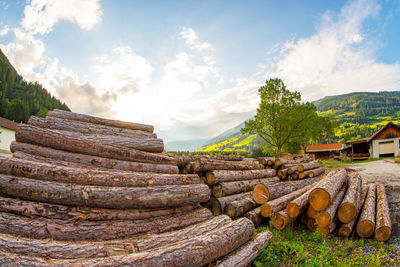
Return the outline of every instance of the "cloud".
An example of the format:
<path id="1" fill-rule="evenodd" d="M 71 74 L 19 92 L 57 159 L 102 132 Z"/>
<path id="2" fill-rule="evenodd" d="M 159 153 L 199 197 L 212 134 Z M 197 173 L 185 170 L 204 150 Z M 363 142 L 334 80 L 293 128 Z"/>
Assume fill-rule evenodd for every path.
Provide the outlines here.
<path id="1" fill-rule="evenodd" d="M 99 1 L 97 0 L 64 0 L 60 1 L 48 0 L 32 0 L 29 5 L 26 6 L 24 12 L 24 17 L 21 23 L 23 28 L 27 31 L 31 32 L 34 34 L 38 33 L 42 34 L 46 34 L 52 31 L 55 24 L 63 19 L 77 24 L 84 30 L 89 30 L 101 21 L 102 13 Z"/>
<path id="2" fill-rule="evenodd" d="M 10 30 L 8 25 L 5 25 L 0 31 L 0 36 L 4 36 L 8 34 L 9 30 Z"/>
<path id="3" fill-rule="evenodd" d="M 336 18 L 329 12 L 324 15 L 316 33 L 310 37 L 286 42 L 281 48 L 279 56 L 274 65 L 267 72 L 267 77 L 279 77 L 283 79 L 290 89 L 300 91 L 305 99 L 314 100 L 328 95 L 343 94 L 355 91 L 372 91 L 395 90 L 400 89 L 400 64 L 387 64 L 379 62 L 375 57 L 376 51 L 371 39 L 363 31 L 363 23 L 366 19 L 375 16 L 380 9 L 379 5 L 374 1 L 361 0 L 351 2 L 343 7 L 340 13 Z"/>
<path id="4" fill-rule="evenodd" d="M 181 31 L 180 32 L 180 37 L 185 40 L 185 42 L 189 47 L 191 49 L 199 51 L 208 51 L 213 50 L 213 48 L 211 44 L 206 42 L 203 42 L 199 41 L 199 39 L 194 29 L 186 27 L 183 27 Z"/>

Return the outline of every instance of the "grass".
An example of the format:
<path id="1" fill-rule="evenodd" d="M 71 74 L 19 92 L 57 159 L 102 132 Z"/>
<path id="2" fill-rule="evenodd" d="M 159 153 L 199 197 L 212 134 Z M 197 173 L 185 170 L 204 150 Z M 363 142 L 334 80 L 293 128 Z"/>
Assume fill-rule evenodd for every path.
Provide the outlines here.
<path id="1" fill-rule="evenodd" d="M 364 163 L 376 161 L 382 160 L 384 158 L 377 158 L 379 159 L 374 158 L 370 158 L 365 160 L 347 161 L 331 160 L 322 160 L 323 165 L 348 165 L 358 163 Z M 393 158 L 395 157 L 391 157 L 389 158 Z"/>
<path id="2" fill-rule="evenodd" d="M 373 240 L 355 239 L 357 240 L 347 239 L 340 239 L 334 236 L 323 237 L 316 232 L 311 232 L 301 226 L 294 230 L 287 228 L 282 231 L 272 229 L 274 239 L 265 250 L 264 248 L 253 264 L 258 267 L 265 266 L 375 266 L 398 266 L 394 260 L 389 257 L 389 253 L 400 253 L 395 251 L 392 245 Z M 269 227 L 259 227 L 256 232 L 261 232 L 269 229 Z M 364 251 L 367 246 L 370 253 Z"/>

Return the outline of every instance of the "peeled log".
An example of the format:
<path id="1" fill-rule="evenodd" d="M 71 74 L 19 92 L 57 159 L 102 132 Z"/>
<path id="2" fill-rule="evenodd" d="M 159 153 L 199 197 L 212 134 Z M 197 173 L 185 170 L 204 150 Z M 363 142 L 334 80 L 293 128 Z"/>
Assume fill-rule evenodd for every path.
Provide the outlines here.
<path id="1" fill-rule="evenodd" d="M 273 185 L 259 184 L 254 187 L 253 193 L 253 197 L 255 201 L 259 204 L 263 204 L 270 200 L 277 198 L 290 193 L 308 185 L 312 184 L 321 179 L 321 177 L 317 177 L 313 178 L 299 181 L 283 182 Z"/>
<path id="2" fill-rule="evenodd" d="M 320 165 L 319 161 L 311 161 L 313 162 L 303 163 L 299 164 L 297 168 L 297 169 L 299 172 L 303 172 L 307 170 L 314 169 L 321 167 L 321 163 Z"/>
<path id="3" fill-rule="evenodd" d="M 63 260 L 27 257 L 3 252 L 0 252 L 0 264 L 4 265 L 8 265 L 47 266 L 118 266 L 122 265 L 129 266 L 187 266 L 191 265 L 196 266 L 203 266 L 209 264 L 235 250 L 248 241 L 253 235 L 255 229 L 253 224 L 247 218 L 242 218 L 202 235 L 196 236 L 170 246 L 166 246 L 152 250 L 125 255 L 94 259 L 85 259 Z"/>
<path id="4" fill-rule="evenodd" d="M 247 196 L 251 196 L 251 192 L 245 192 L 247 193 L 243 193 L 231 195 L 219 198 L 211 197 L 210 199 L 211 209 L 214 215 L 219 215 L 225 212 L 225 210 L 228 204 L 236 200 L 243 198 Z"/>
<path id="5" fill-rule="evenodd" d="M 236 250 L 217 262 L 215 266 L 218 267 L 233 267 L 231 266 L 240 267 L 245 267 L 250 266 L 260 253 L 262 249 L 266 248 L 273 238 L 273 234 L 269 231 L 265 231 L 258 234 L 245 244 L 240 247 Z"/>
<path id="6" fill-rule="evenodd" d="M 44 181 L 0 174 L 0 193 L 11 196 L 29 200 L 59 204 L 105 208 L 120 209 L 147 208 L 166 208 L 190 205 L 194 205 L 208 200 L 210 196 L 210 191 L 207 185 L 203 184 L 185 185 L 175 185 L 151 187 L 120 187 L 88 186 L 78 185 L 56 182 Z"/>
<path id="7" fill-rule="evenodd" d="M 253 190 L 255 186 L 261 183 L 268 185 L 277 183 L 280 181 L 278 177 L 271 177 L 269 178 L 259 179 L 230 182 L 225 182 L 218 184 L 214 185 L 212 189 L 212 194 L 217 198 L 229 195 L 238 194 L 243 192 L 247 192 Z"/>
<path id="8" fill-rule="evenodd" d="M 26 237 L 40 239 L 50 238 L 56 240 L 106 240 L 131 237 L 138 234 L 147 232 L 158 233 L 179 229 L 212 218 L 212 213 L 207 209 L 201 208 L 186 213 L 163 216 L 140 220 L 124 220 L 102 221 L 69 221 L 53 219 L 39 218 L 29 218 L 7 213 L 0 212 L 0 232 L 15 235 L 20 235 Z"/>
<path id="9" fill-rule="evenodd" d="M 313 178 L 314 177 L 320 175 L 324 173 L 326 169 L 325 167 L 320 167 L 320 168 L 309 170 L 303 172 L 299 172 L 299 179 L 303 179 L 307 177 Z"/>
<path id="10" fill-rule="evenodd" d="M 245 217 L 252 221 L 255 226 L 259 225 L 260 224 L 264 221 L 264 217 L 261 214 L 261 207 L 258 207 L 246 213 L 244 216 Z"/>
<path id="11" fill-rule="evenodd" d="M 254 200 L 250 191 L 247 196 L 231 202 L 226 205 L 225 212 L 229 217 L 234 218 L 241 216 L 245 213 L 255 208 L 259 205 Z"/>
<path id="12" fill-rule="evenodd" d="M 248 170 L 240 171 L 234 170 L 214 170 L 206 173 L 206 182 L 208 185 L 212 185 L 223 182 L 227 182 L 247 180 L 266 178 L 272 177 L 276 175 L 276 171 L 271 169 L 270 170 L 264 169 L 260 169 L 262 170 Z"/>
<path id="13" fill-rule="evenodd" d="M 343 223 L 348 223 L 353 220 L 354 220 L 357 215 L 357 203 L 359 200 L 361 192 L 361 187 L 362 181 L 360 176 L 357 172 L 353 174 L 349 175 L 348 182 L 348 188 L 341 204 L 339 208 L 337 213 L 339 221 Z"/>
<path id="14" fill-rule="evenodd" d="M 373 235 L 374 233 L 375 228 L 376 202 L 376 184 L 370 184 L 366 198 L 358 221 L 356 229 L 357 233 L 360 237 L 367 238 Z"/>
<path id="15" fill-rule="evenodd" d="M 275 228 L 279 230 L 283 230 L 292 220 L 286 212 L 287 211 L 283 210 L 276 213 L 275 212 L 271 218 L 271 223 Z"/>
<path id="16" fill-rule="evenodd" d="M 193 170 L 191 171 L 196 172 L 204 171 L 219 170 L 249 170 L 264 169 L 264 166 L 258 163 L 259 162 L 249 161 L 227 161 L 219 160 L 205 159 L 199 158 L 194 161 L 192 166 Z"/>
<path id="17" fill-rule="evenodd" d="M 133 149 L 129 149 L 124 147 L 90 140 L 82 138 L 74 134 L 61 133 L 54 130 L 44 129 L 29 125 L 19 124 L 16 133 L 16 140 L 19 142 L 23 142 L 41 145 L 61 150 L 65 150 L 71 152 L 79 153 L 108 158 L 148 163 L 172 164 L 175 165 L 177 164 L 174 158 L 160 154 L 156 154 Z"/>
<path id="18" fill-rule="evenodd" d="M 353 231 L 354 225 L 356 224 L 357 220 L 357 216 L 361 215 L 360 214 L 361 208 L 363 207 L 364 203 L 368 190 L 368 186 L 366 185 L 365 184 L 362 188 L 361 193 L 357 202 L 357 214 L 356 216 L 351 222 L 343 224 L 339 227 L 338 234 L 339 236 L 344 237 L 349 237 Z"/>
<path id="19" fill-rule="evenodd" d="M 54 117 L 40 118 L 35 116 L 31 116 L 28 121 L 28 124 L 43 128 L 51 129 L 68 131 L 73 132 L 77 132 L 90 135 L 95 134 L 117 136 L 122 136 L 137 139 L 157 138 L 157 135 L 154 133 L 145 131 L 120 128 L 86 122 L 77 121 L 75 120 L 63 119 Z"/>
<path id="20" fill-rule="evenodd" d="M 11 151 L 14 152 L 14 157 L 23 158 L 27 158 L 17 153 L 18 151 L 26 154 L 50 159 L 60 161 L 79 164 L 99 168 L 144 172 L 165 173 L 176 174 L 180 173 L 178 167 L 174 165 L 145 163 L 136 162 L 119 160 L 100 157 L 82 154 L 63 151 L 41 146 L 34 145 L 26 143 L 12 142 L 11 147 Z"/>
<path id="21" fill-rule="evenodd" d="M 341 190 L 338 193 L 335 197 L 331 204 L 325 209 L 327 210 L 321 211 L 319 212 L 316 218 L 316 221 L 319 227 L 326 227 L 330 225 L 335 218 L 336 213 L 339 206 L 343 199 L 343 197 L 346 191 L 346 186 L 342 186 Z"/>
<path id="22" fill-rule="evenodd" d="M 57 118 L 73 120 L 92 123 L 95 124 L 105 125 L 114 127 L 130 129 L 135 130 L 139 130 L 152 133 L 154 131 L 154 127 L 150 125 L 135 123 L 108 119 L 96 117 L 84 114 L 77 113 L 54 109 L 53 111 L 49 111 L 47 115 L 49 117 L 57 117 Z"/>
<path id="23" fill-rule="evenodd" d="M 390 213 L 385 187 L 382 183 L 377 186 L 377 194 L 376 217 L 376 223 L 375 238 L 379 241 L 383 242 L 388 240 L 390 238 L 392 229 L 390 217 Z"/>
<path id="24" fill-rule="evenodd" d="M 312 184 L 310 185 L 306 186 L 290 193 L 282 196 L 273 200 L 269 201 L 266 203 L 262 204 L 261 208 L 261 212 L 262 216 L 267 217 L 269 217 L 273 215 L 273 213 L 283 210 L 287 205 L 290 201 L 301 195 L 315 186 Z"/>
<path id="25" fill-rule="evenodd" d="M 30 201 L 4 197 L 0 196 L 0 211 L 20 215 L 27 217 L 42 217 L 50 219 L 71 220 L 87 220 L 91 221 L 112 220 L 132 220 L 145 219 L 154 217 L 185 213 L 195 209 L 199 207 L 199 205 L 192 205 L 180 207 L 163 209 L 111 209 L 93 208 L 81 206 L 66 206 L 62 205 Z"/>
<path id="26" fill-rule="evenodd" d="M 226 216 L 218 216 L 206 221 L 192 225 L 182 229 L 174 231 L 158 234 L 144 234 L 130 238 L 96 242 L 90 241 L 80 241 L 76 242 L 60 241 L 48 239 L 32 239 L 23 237 L 19 237 L 0 233 L 0 249 L 7 252 L 20 254 L 37 257 L 44 257 L 64 259 L 89 258 L 93 258 L 106 257 L 118 255 L 124 255 L 160 247 L 178 242 L 191 237 L 201 235 L 216 229 L 231 222 L 230 218 Z"/>
<path id="27" fill-rule="evenodd" d="M 320 186 L 312 191 L 309 196 L 309 201 L 310 205 L 315 209 L 313 210 L 320 211 L 326 209 L 331 202 L 340 190 L 345 182 L 346 181 L 347 173 L 344 168 L 333 175 L 328 177 Z"/>

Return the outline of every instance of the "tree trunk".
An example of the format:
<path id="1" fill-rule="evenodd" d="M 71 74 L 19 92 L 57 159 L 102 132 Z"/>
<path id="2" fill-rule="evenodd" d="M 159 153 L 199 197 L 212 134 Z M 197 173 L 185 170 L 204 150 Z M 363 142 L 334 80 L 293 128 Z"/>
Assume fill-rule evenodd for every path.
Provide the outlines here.
<path id="1" fill-rule="evenodd" d="M 303 163 L 298 165 L 297 169 L 299 172 L 303 172 L 307 170 L 314 169 L 321 167 L 321 165 L 318 160 L 306 163 Z"/>
<path id="2" fill-rule="evenodd" d="M 366 185 L 365 184 L 362 188 L 361 193 L 357 202 L 357 214 L 356 216 L 351 222 L 343 224 L 339 227 L 338 234 L 339 236 L 344 237 L 349 237 L 353 231 L 354 225 L 356 224 L 357 220 L 357 216 L 361 215 L 360 214 L 361 208 L 363 207 L 364 203 L 368 190 L 368 186 Z"/>
<path id="3" fill-rule="evenodd" d="M 312 218 L 308 217 L 306 212 L 304 213 L 302 213 L 300 220 L 301 223 L 305 226 L 311 231 L 313 232 L 316 231 L 317 227 L 317 225 L 314 218 Z"/>
<path id="4" fill-rule="evenodd" d="M 254 230 L 254 225 L 247 218 L 242 218 L 202 235 L 196 236 L 170 246 L 166 246 L 151 250 L 125 255 L 94 259 L 81 259 L 65 260 L 38 258 L 23 256 L 2 252 L 0 252 L 0 264 L 7 266 L 16 264 L 24 266 L 118 266 L 171 266 L 203 266 L 209 264 L 235 250 L 248 241 L 253 236 Z"/>
<path id="5" fill-rule="evenodd" d="M 316 218 L 316 221 L 319 227 L 326 227 L 330 225 L 335 218 L 335 216 L 339 206 L 343 199 L 344 195 L 346 191 L 346 185 L 343 185 L 341 189 L 336 195 L 332 202 L 326 209 L 327 210 L 321 211 L 319 212 Z"/>
<path id="6" fill-rule="evenodd" d="M 374 233 L 375 228 L 376 210 L 376 184 L 370 184 L 368 191 L 358 222 L 356 229 L 357 233 L 360 237 L 367 238 L 373 235 Z"/>
<path id="7" fill-rule="evenodd" d="M 242 216 L 242 215 L 251 210 L 259 206 L 254 200 L 250 191 L 249 194 L 244 197 L 237 200 L 231 202 L 226 205 L 225 212 L 229 217 L 234 218 Z"/>
<path id="8" fill-rule="evenodd" d="M 390 238 L 392 229 L 391 221 L 390 217 L 390 213 L 385 187 L 382 183 L 377 186 L 377 196 L 376 223 L 375 238 L 379 241 L 384 242 L 388 240 Z"/>
<path id="9" fill-rule="evenodd" d="M 290 159 L 280 158 L 276 158 L 274 162 L 274 165 L 279 167 L 280 166 L 284 164 L 299 164 L 305 162 L 307 162 L 307 159 L 300 159 L 296 160 Z"/>
<path id="10" fill-rule="evenodd" d="M 291 175 L 297 171 L 297 165 L 293 166 L 290 166 L 286 169 L 289 171 L 287 171 L 289 175 Z"/>
<path id="11" fill-rule="evenodd" d="M 285 180 L 287 178 L 288 174 L 288 169 L 280 169 L 277 171 L 277 175 L 281 180 Z"/>
<path id="12" fill-rule="evenodd" d="M 335 220 L 333 220 L 329 226 L 323 227 L 319 227 L 318 225 L 317 230 L 320 235 L 329 236 L 335 229 L 337 225 L 337 221 Z"/>
<path id="13" fill-rule="evenodd" d="M 143 163 L 113 159 L 88 155 L 57 150 L 52 148 L 39 146 L 26 143 L 12 142 L 11 147 L 11 151 L 15 153 L 18 152 L 23 152 L 28 154 L 61 161 L 74 163 L 100 168 L 145 172 L 179 174 L 179 170 L 177 166 L 174 165 L 160 164 Z M 16 153 L 14 157 L 20 157 Z"/>
<path id="14" fill-rule="evenodd" d="M 299 172 L 299 179 L 303 179 L 307 177 L 312 178 L 316 176 L 320 175 L 324 173 L 326 169 L 325 167 L 323 167 L 319 168 L 305 171 L 303 172 Z"/>
<path id="15" fill-rule="evenodd" d="M 193 172 L 207 171 L 216 170 L 247 170 L 264 169 L 264 166 L 258 163 L 259 162 L 247 161 L 225 161 L 219 160 L 203 159 L 199 158 L 201 159 L 196 159 L 193 163 Z"/>
<path id="16" fill-rule="evenodd" d="M 184 185 L 175 185 L 151 187 L 115 187 L 75 185 L 57 182 L 43 181 L 7 175 L 0 175 L 0 193 L 11 196 L 29 200 L 45 202 L 57 204 L 83 206 L 118 209 L 147 208 L 166 208 L 190 205 L 194 205 L 208 200 L 210 196 L 210 191 L 207 185 L 202 184 Z"/>
<path id="17" fill-rule="evenodd" d="M 56 109 L 48 112 L 47 117 L 53 117 L 78 121 L 109 126 L 113 127 L 129 129 L 134 130 L 139 130 L 152 133 L 154 131 L 154 127 L 150 125 L 127 122 L 115 120 L 106 119 L 78 113 L 70 112 Z"/>
<path id="18" fill-rule="evenodd" d="M 246 213 L 244 216 L 245 217 L 252 221 L 255 226 L 257 226 L 263 222 L 264 220 L 263 216 L 261 214 L 261 207 L 258 207 Z"/>
<path id="19" fill-rule="evenodd" d="M 254 187 L 253 193 L 253 197 L 255 201 L 259 204 L 263 204 L 269 201 L 282 196 L 290 193 L 308 185 L 312 184 L 321 179 L 320 177 L 314 177 L 316 178 L 307 179 L 299 181 L 283 182 L 275 184 L 276 185 L 259 184 Z"/>
<path id="20" fill-rule="evenodd" d="M 316 211 L 310 204 L 307 209 L 307 215 L 309 218 L 316 219 L 317 215 L 318 215 L 318 211 Z"/>
<path id="21" fill-rule="evenodd" d="M 258 179 L 272 177 L 276 175 L 276 171 L 274 170 L 260 169 L 262 170 L 246 170 L 242 171 L 238 170 L 216 170 L 210 171 L 206 173 L 206 182 L 208 185 L 212 185 L 223 182 L 227 182 L 247 180 Z"/>
<path id="22" fill-rule="evenodd" d="M 219 215 L 224 213 L 226 208 L 228 204 L 236 200 L 243 198 L 247 196 L 251 196 L 251 192 L 248 192 L 244 193 L 236 194 L 218 198 L 212 197 L 210 199 L 211 204 L 211 208 L 213 212 L 214 215 Z"/>
<path id="23" fill-rule="evenodd" d="M 257 161 L 261 164 L 270 166 L 274 165 L 275 157 L 260 157 L 256 159 L 258 160 Z"/>
<path id="24" fill-rule="evenodd" d="M 36 126 L 42 128 L 67 131 L 74 132 L 78 132 L 89 135 L 95 134 L 126 137 L 137 139 L 157 138 L 156 134 L 151 132 L 138 130 L 134 130 L 114 127 L 86 122 L 83 122 L 74 120 L 62 119 L 54 117 L 40 118 L 35 116 L 31 116 L 28 121 L 28 124 Z"/>
<path id="25" fill-rule="evenodd" d="M 109 186 L 124 187 L 135 187 L 175 185 L 196 184 L 200 184 L 200 177 L 196 174 L 185 175 L 179 174 L 164 174 L 154 173 L 110 171 L 71 167 L 59 166 L 43 162 L 36 162 L 27 160 L 12 158 L 0 158 L 0 173 L 7 174 L 35 179 L 69 183 L 87 185 Z"/>
<path id="26" fill-rule="evenodd" d="M 56 130 L 52 130 L 44 129 L 29 125 L 19 124 L 16 133 L 16 140 L 19 142 L 23 142 L 47 146 L 56 149 L 102 157 L 115 159 L 149 163 L 171 164 L 176 165 L 176 161 L 174 158 L 160 154 L 156 154 L 109 144 L 88 140 L 75 135 L 57 132 Z"/>
<path id="27" fill-rule="evenodd" d="M 348 188 L 341 204 L 337 212 L 338 218 L 340 222 L 344 223 L 348 223 L 353 220 L 357 215 L 357 203 L 360 198 L 362 181 L 360 176 L 358 173 L 354 173 L 349 175 L 348 182 Z"/>
<path id="28" fill-rule="evenodd" d="M 273 238 L 273 234 L 269 231 L 265 231 L 258 234 L 245 244 L 240 247 L 236 250 L 231 253 L 227 256 L 217 262 L 215 266 L 218 267 L 233 267 L 231 266 L 240 267 L 245 267 L 250 266 L 260 253 L 262 249 L 266 248 Z"/>
<path id="29" fill-rule="evenodd" d="M 273 214 L 273 215 L 271 218 L 271 223 L 275 228 L 279 230 L 283 230 L 288 224 L 292 222 L 292 220 L 288 215 L 285 210 L 283 210 Z"/>
<path id="30" fill-rule="evenodd" d="M 280 181 L 278 177 L 271 177 L 269 178 L 259 179 L 230 182 L 226 182 L 214 185 L 212 189 L 212 194 L 217 198 L 229 195 L 238 194 L 244 192 L 248 192 L 254 189 L 255 186 L 261 183 L 266 184 L 264 185 L 269 185 L 277 183 Z"/>
<path id="31" fill-rule="evenodd" d="M 138 234 L 148 232 L 159 233 L 183 228 L 193 224 L 201 222 L 212 218 L 212 213 L 207 209 L 201 208 L 186 213 L 163 216 L 140 220 L 124 220 L 102 221 L 69 221 L 53 219 L 37 218 L 29 218 L 7 213 L 0 213 L 0 232 L 15 235 L 20 235 L 26 237 L 39 239 L 50 238 L 56 240 L 97 240 L 97 241 L 131 237 Z"/>
<path id="32" fill-rule="evenodd" d="M 87 220 L 91 221 L 112 220 L 132 220 L 145 219 L 154 217 L 185 213 L 195 209 L 199 207 L 199 205 L 191 205 L 180 207 L 164 209 L 111 209 L 93 208 L 82 206 L 68 206 L 46 203 L 29 201 L 4 197 L 0 196 L 0 211 L 20 215 L 27 217 L 42 217 L 50 219 L 69 220 Z"/>
<path id="33" fill-rule="evenodd" d="M 326 181 L 319 186 L 319 187 L 314 189 L 309 196 L 309 201 L 310 205 L 315 209 L 313 210 L 320 211 L 326 209 L 340 190 L 345 182 L 347 178 L 347 173 L 344 168 L 333 175 L 327 177 Z"/>
<path id="34" fill-rule="evenodd" d="M 275 213 L 284 209 L 290 201 L 296 198 L 309 190 L 315 186 L 314 184 L 311 184 L 290 193 L 282 196 L 273 200 L 269 201 L 266 203 L 262 204 L 261 209 L 261 214 L 265 217 L 270 217 Z"/>
<path id="35" fill-rule="evenodd" d="M 197 159 L 219 160 L 230 161 L 240 161 L 244 160 L 244 157 L 243 156 L 235 155 L 184 155 L 180 156 L 174 156 L 178 163 L 178 166 L 183 167 L 187 165 L 187 164 L 196 160 Z"/>

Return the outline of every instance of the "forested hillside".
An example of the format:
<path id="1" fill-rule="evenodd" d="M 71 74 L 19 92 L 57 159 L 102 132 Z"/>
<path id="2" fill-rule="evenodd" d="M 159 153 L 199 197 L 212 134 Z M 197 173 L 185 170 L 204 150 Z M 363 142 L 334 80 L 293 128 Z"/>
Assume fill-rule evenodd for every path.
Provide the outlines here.
<path id="1" fill-rule="evenodd" d="M 62 103 L 48 92 L 39 83 L 35 82 L 33 83 L 24 81 L 23 77 L 19 75 L 2 51 L 0 49 L 0 116 L 17 122 L 25 122 L 29 119 L 30 115 L 34 115 L 42 117 L 46 116 L 48 110 L 56 109 L 70 110 L 65 103 Z"/>

